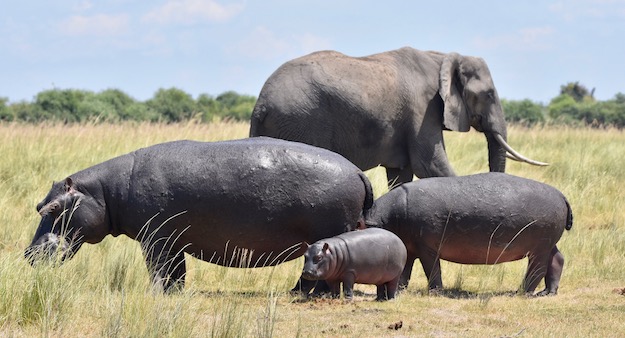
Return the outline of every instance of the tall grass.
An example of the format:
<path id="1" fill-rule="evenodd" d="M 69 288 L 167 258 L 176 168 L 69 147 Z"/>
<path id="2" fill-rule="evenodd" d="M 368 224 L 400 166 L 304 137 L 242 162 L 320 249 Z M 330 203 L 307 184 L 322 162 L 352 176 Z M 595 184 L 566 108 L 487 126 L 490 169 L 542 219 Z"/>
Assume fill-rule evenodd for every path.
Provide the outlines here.
<path id="1" fill-rule="evenodd" d="M 0 305 L 0 336 L 212 337 L 251 336 L 519 336 L 621 336 L 625 331 L 625 325 L 620 319 L 625 310 L 625 296 L 613 291 L 625 288 L 625 270 L 622 263 L 625 246 L 625 134 L 616 129 L 598 130 L 551 127 L 532 129 L 513 127 L 509 129 L 509 143 L 524 155 L 552 164 L 544 169 L 508 161 L 508 172 L 550 184 L 563 191 L 571 203 L 574 214 L 574 229 L 565 233 L 558 246 L 566 258 L 558 296 L 538 299 L 511 297 L 521 284 L 527 264 L 526 260 L 492 266 L 471 266 L 442 262 L 443 282 L 448 291 L 437 297 L 427 295 L 427 282 L 419 262 L 414 267 L 410 287 L 393 301 L 384 303 L 375 302 L 375 286 L 356 285 L 355 302 L 323 299 L 305 302 L 289 293 L 301 271 L 302 258 L 269 268 L 226 268 L 206 263 L 187 256 L 187 284 L 182 292 L 166 295 L 151 292 L 149 276 L 139 243 L 126 237 L 108 238 L 96 245 L 84 245 L 72 260 L 57 268 L 46 266 L 31 267 L 23 257 L 23 250 L 30 242 L 40 219 L 34 207 L 47 193 L 53 181 L 110 158 L 142 147 L 169 140 L 188 139 L 211 141 L 246 137 L 248 128 L 246 123 L 180 124 L 128 124 L 114 125 L 0 124 Z M 459 175 L 487 171 L 486 141 L 481 133 L 446 133 L 446 147 L 452 164 Z M 368 171 L 376 197 L 386 192 L 386 178 L 383 168 Z"/>

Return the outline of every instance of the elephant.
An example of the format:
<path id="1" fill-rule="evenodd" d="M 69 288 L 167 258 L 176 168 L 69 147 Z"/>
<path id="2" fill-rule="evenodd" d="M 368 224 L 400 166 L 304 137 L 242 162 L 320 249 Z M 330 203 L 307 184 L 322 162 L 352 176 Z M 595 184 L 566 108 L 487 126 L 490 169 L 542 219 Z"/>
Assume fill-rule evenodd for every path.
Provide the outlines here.
<path id="1" fill-rule="evenodd" d="M 536 165 L 548 165 L 523 156 L 507 144 L 507 129 L 502 107 L 487 64 L 482 58 L 434 51 L 422 51 L 407 47 L 363 57 L 351 57 L 335 51 L 319 51 L 284 63 L 265 82 L 252 113 L 249 137 L 266 136 L 301 142 L 331 150 L 344 156 L 363 171 L 382 165 L 386 170 L 389 183 L 399 184 L 412 181 L 414 175 L 420 178 L 455 175 L 445 151 L 443 130 L 466 132 L 472 127 L 485 134 L 487 141 L 490 172 L 505 172 L 506 157 Z"/>

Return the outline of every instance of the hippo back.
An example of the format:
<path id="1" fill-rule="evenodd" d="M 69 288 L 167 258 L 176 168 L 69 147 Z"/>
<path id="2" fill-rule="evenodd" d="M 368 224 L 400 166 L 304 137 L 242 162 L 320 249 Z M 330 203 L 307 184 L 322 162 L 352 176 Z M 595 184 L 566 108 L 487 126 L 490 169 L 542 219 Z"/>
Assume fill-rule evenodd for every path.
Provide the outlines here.
<path id="1" fill-rule="evenodd" d="M 189 141 L 170 142 L 138 150 L 128 155 L 133 158 L 132 170 L 128 179 L 128 196 L 119 213 L 125 215 L 119 226 L 128 236 L 161 238 L 175 236 L 175 248 L 222 265 L 238 265 L 238 259 L 232 257 L 232 252 L 241 249 L 251 250 L 254 254 L 245 258 L 254 265 L 272 265 L 284 260 L 295 258 L 304 252 L 298 245 L 303 242 L 311 243 L 320 239 L 336 235 L 356 226 L 369 193 L 362 181 L 367 179 L 358 168 L 336 153 L 304 144 L 261 137 L 250 139 L 209 143 Z M 138 230 L 147 223 L 143 230 Z"/>

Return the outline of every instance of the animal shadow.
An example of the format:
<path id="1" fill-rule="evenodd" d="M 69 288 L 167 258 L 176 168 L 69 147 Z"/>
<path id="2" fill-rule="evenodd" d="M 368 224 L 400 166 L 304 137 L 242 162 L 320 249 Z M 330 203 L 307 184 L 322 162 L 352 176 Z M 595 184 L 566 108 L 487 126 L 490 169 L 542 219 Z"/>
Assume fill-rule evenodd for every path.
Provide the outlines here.
<path id="1" fill-rule="evenodd" d="M 481 293 L 468 291 L 456 288 L 450 289 L 422 290 L 418 290 L 414 293 L 423 296 L 435 296 L 444 297 L 452 299 L 486 299 L 494 297 L 514 297 L 522 294 L 517 291 L 509 291 L 487 292 Z"/>

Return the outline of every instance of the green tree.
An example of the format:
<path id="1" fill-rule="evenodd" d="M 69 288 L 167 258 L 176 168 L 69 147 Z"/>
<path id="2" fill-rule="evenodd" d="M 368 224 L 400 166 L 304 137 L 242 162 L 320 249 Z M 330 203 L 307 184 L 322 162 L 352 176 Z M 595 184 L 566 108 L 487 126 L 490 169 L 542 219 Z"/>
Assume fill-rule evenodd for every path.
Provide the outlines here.
<path id="1" fill-rule="evenodd" d="M 215 100 L 220 104 L 221 111 L 217 114 L 222 117 L 232 118 L 236 120 L 249 120 L 254 106 L 256 102 L 256 97 L 249 95 L 241 95 L 233 91 L 228 91 L 217 96 Z"/>
<path id="2" fill-rule="evenodd" d="M 545 120 L 543 113 L 543 106 L 528 99 L 526 99 L 519 101 L 509 101 L 502 98 L 501 102 L 507 121 L 529 125 L 531 125 L 542 122 Z"/>
<path id="3" fill-rule="evenodd" d="M 0 121 L 12 121 L 14 120 L 14 116 L 9 108 L 7 104 L 8 100 L 8 98 L 2 97 L 0 97 Z"/>
<path id="4" fill-rule="evenodd" d="M 212 121 L 214 117 L 218 116 L 221 109 L 221 105 L 220 102 L 216 101 L 214 97 L 208 94 L 200 94 L 197 100 L 198 109 L 201 113 L 201 117 L 203 122 L 208 122 Z"/>
<path id="5" fill-rule="evenodd" d="M 552 99 L 547 108 L 548 113 L 549 117 L 558 122 L 570 123 L 573 122 L 578 113 L 578 105 L 576 100 L 571 96 L 567 94 L 562 94 Z"/>
<path id="6" fill-rule="evenodd" d="M 581 102 L 586 99 L 594 101 L 594 89 L 590 91 L 583 85 L 579 84 L 579 81 L 575 82 L 570 82 L 565 85 L 562 85 L 560 89 L 560 95 L 568 95 L 572 97 L 576 102 Z"/>
<path id="7" fill-rule="evenodd" d="M 104 100 L 97 94 L 90 93 L 84 96 L 81 102 L 79 102 L 76 110 L 76 114 L 80 121 L 92 120 L 113 121 L 119 120 L 115 106 L 111 103 Z"/>
<path id="8" fill-rule="evenodd" d="M 160 88 L 155 94 L 154 97 L 146 102 L 149 109 L 153 110 L 164 120 L 168 122 L 178 122 L 190 119 L 197 110 L 196 103 L 193 99 L 192 96 L 177 88 L 164 89 Z"/>
<path id="9" fill-rule="evenodd" d="M 79 112 L 79 106 L 86 96 L 93 95 L 93 93 L 87 91 L 71 89 L 62 90 L 58 89 L 54 89 L 41 92 L 37 94 L 34 104 L 41 112 L 40 117 L 60 120 L 66 122 L 80 122 L 87 116 L 82 116 L 79 114 L 85 111 Z"/>

